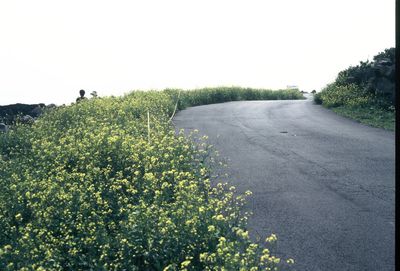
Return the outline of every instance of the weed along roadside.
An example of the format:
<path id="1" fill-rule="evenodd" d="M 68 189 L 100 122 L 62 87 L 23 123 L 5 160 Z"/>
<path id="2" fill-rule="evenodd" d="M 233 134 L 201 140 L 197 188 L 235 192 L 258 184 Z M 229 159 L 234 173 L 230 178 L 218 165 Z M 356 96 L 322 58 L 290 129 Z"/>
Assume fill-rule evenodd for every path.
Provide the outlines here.
<path id="1" fill-rule="evenodd" d="M 235 189 L 227 184 L 210 185 L 211 161 L 207 148 L 203 148 L 181 133 L 176 135 L 170 121 L 175 111 L 189 106 L 239 100 L 286 99 L 303 99 L 299 90 L 275 91 L 226 87 L 222 88 L 182 91 L 169 89 L 164 91 L 136 91 L 121 97 L 92 98 L 70 106 L 63 106 L 47 111 L 30 126 L 19 124 L 13 125 L 9 131 L 0 134 L 0 184 L 2 188 L 0 198 L 0 270 L 223 270 L 278 270 L 294 263 L 292 259 L 279 259 L 270 248 L 277 240 L 276 235 L 265 236 L 265 242 L 258 244 L 252 242 L 246 229 L 248 215 L 242 208 L 251 192 L 236 196 Z"/>
<path id="2" fill-rule="evenodd" d="M 350 118 L 367 125 L 394 131 L 395 127 L 395 48 L 389 48 L 373 57 L 373 62 L 360 62 L 360 65 L 341 71 L 334 82 L 328 85 L 320 92 L 316 94 L 314 98 L 315 102 L 333 110 L 340 115 Z"/>

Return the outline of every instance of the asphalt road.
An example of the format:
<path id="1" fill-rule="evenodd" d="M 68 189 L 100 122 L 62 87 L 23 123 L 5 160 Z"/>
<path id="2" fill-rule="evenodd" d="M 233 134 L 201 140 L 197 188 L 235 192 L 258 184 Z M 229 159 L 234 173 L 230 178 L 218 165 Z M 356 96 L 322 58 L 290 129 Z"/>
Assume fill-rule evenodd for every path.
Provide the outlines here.
<path id="1" fill-rule="evenodd" d="M 173 120 L 177 128 L 183 128 L 189 131 L 195 129 L 209 136 L 209 141 L 219 151 L 220 155 L 228 159 L 229 182 L 241 192 L 248 190 L 253 192 L 247 207 L 254 213 L 249 222 L 249 230 L 252 238 L 263 238 L 272 233 L 278 234 L 278 243 L 275 251 L 279 256 L 293 257 L 296 262 L 295 270 L 394 270 L 395 192 L 395 133 L 369 127 L 341 117 L 309 100 L 301 101 L 255 101 L 233 102 L 194 107 L 179 112 Z"/>

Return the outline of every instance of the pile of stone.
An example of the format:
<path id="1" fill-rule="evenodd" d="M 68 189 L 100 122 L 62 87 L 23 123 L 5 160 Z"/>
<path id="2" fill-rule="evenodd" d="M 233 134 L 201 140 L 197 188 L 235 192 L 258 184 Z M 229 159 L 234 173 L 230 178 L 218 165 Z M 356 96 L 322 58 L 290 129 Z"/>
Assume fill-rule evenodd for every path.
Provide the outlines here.
<path id="1" fill-rule="evenodd" d="M 370 80 L 370 84 L 379 92 L 386 95 L 390 96 L 394 103 L 395 97 L 395 63 L 393 59 L 387 58 L 383 58 L 375 61 L 372 65 L 372 69 L 374 72 L 374 76 Z"/>
<path id="2" fill-rule="evenodd" d="M 7 132 L 12 124 L 18 121 L 24 124 L 33 124 L 38 117 L 42 114 L 45 108 L 52 108 L 56 107 L 54 104 L 46 105 L 42 103 L 38 104 L 24 104 L 19 103 L 15 104 L 8 105 L 0 106 L 0 132 Z"/>

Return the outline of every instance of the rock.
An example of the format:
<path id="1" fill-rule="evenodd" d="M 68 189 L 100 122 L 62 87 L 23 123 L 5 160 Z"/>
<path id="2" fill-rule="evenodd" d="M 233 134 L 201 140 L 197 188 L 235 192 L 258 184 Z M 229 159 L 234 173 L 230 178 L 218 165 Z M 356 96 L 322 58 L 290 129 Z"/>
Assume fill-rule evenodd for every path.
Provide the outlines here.
<path id="1" fill-rule="evenodd" d="M 43 111 L 42 107 L 38 106 L 34 108 L 30 113 L 31 116 L 35 117 L 39 117 L 43 112 Z"/>
<path id="2" fill-rule="evenodd" d="M 375 62 L 372 66 L 375 71 L 376 74 L 386 77 L 391 78 L 393 77 L 394 79 L 395 67 L 395 63 L 394 63 L 389 59 L 383 58 L 385 59 L 380 59 L 380 60 Z"/>
<path id="3" fill-rule="evenodd" d="M 371 89 L 375 90 L 375 94 L 382 95 L 390 98 L 393 104 L 395 103 L 395 63 L 388 58 L 384 58 L 376 61 L 372 66 L 374 72 L 374 76 L 369 79 L 369 85 Z"/>
<path id="4" fill-rule="evenodd" d="M 384 77 L 377 79 L 375 83 L 376 87 L 379 91 L 381 93 L 385 94 L 389 94 L 394 93 L 395 84 L 388 79 Z"/>
<path id="5" fill-rule="evenodd" d="M 2 123 L 0 123 L 0 132 L 8 132 L 8 126 L 6 124 Z"/>
<path id="6" fill-rule="evenodd" d="M 20 123 L 27 124 L 32 124 L 36 121 L 35 120 L 32 116 L 28 115 L 23 116 L 20 120 L 22 122 Z"/>
<path id="7" fill-rule="evenodd" d="M 391 59 L 387 58 L 384 58 L 377 60 L 375 63 L 376 66 L 388 66 L 393 65 L 393 61 L 392 63 Z"/>
<path id="8" fill-rule="evenodd" d="M 6 124 L 10 124 L 14 122 L 17 118 L 17 116 L 24 115 L 31 115 L 35 116 L 36 113 L 40 110 L 35 108 L 39 107 L 42 109 L 46 105 L 42 103 L 38 104 L 24 104 L 18 103 L 16 104 L 7 105 L 3 106 L 0 106 L 0 119 L 2 119 Z M 31 111 L 35 110 L 33 113 Z"/>

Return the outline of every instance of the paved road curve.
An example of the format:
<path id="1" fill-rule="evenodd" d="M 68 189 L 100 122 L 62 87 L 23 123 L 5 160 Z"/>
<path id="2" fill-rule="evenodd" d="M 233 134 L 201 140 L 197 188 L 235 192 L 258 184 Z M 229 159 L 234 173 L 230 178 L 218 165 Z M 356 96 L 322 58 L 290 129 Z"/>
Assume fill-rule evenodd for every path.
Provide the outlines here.
<path id="1" fill-rule="evenodd" d="M 178 128 L 199 129 L 201 134 L 207 134 L 210 141 L 223 156 L 228 158 L 230 181 L 241 192 L 251 190 L 253 194 L 247 207 L 254 212 L 249 227 L 253 239 L 259 235 L 263 238 L 271 233 L 276 233 L 278 237 L 277 253 L 296 258 L 296 270 L 394 270 L 394 250 L 395 138 L 394 133 L 365 126 L 341 117 L 315 104 L 310 100 L 304 101 L 257 101 L 235 102 L 194 107 L 179 112 L 173 121 Z"/>

